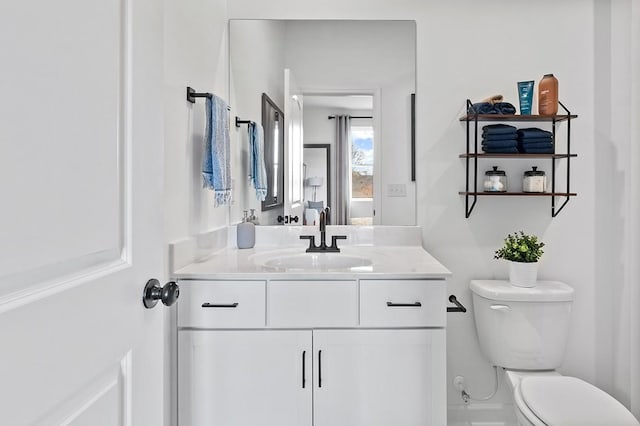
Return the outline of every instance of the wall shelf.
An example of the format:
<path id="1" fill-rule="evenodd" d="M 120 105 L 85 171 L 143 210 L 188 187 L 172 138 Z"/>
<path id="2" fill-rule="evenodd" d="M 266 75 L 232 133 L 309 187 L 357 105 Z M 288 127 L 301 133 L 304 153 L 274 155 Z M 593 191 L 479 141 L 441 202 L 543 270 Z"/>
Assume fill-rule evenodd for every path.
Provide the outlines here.
<path id="1" fill-rule="evenodd" d="M 567 114 L 547 115 L 513 115 L 491 114 L 467 114 L 458 119 L 466 124 L 466 152 L 459 155 L 460 158 L 465 160 L 466 170 L 466 176 L 465 191 L 459 191 L 460 195 L 465 197 L 465 217 L 469 218 L 477 202 L 478 196 L 525 197 L 546 197 L 551 199 L 551 211 L 552 217 L 556 217 L 572 197 L 578 196 L 575 192 L 570 192 L 570 160 L 578 155 L 571 152 L 571 121 L 579 116 L 570 113 L 568 109 L 560 102 L 558 103 Z M 566 122 L 566 152 L 562 153 L 535 154 L 519 153 L 484 153 L 479 150 L 478 128 L 480 122 L 539 122 L 550 123 L 554 150 L 557 149 L 556 138 L 556 123 Z M 488 159 L 506 159 L 510 160 L 547 159 L 551 162 L 550 192 L 539 193 L 519 192 L 484 192 L 478 190 L 478 161 Z M 565 191 L 557 191 L 556 160 L 566 160 Z M 466 99 L 467 111 L 473 110 L 471 101 Z"/>

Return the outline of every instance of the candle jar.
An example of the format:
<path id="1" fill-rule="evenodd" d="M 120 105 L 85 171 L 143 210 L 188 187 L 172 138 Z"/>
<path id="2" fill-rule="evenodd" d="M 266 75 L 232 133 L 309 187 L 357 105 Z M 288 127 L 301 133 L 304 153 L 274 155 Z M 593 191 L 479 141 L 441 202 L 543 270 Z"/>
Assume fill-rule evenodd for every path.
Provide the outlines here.
<path id="1" fill-rule="evenodd" d="M 524 172 L 523 179 L 523 192 L 539 193 L 546 192 L 546 176 L 544 171 L 539 171 L 536 166 L 533 166 L 531 170 Z"/>
<path id="2" fill-rule="evenodd" d="M 484 187 L 484 192 L 507 192 L 507 180 L 506 173 L 502 170 L 498 170 L 498 166 L 493 166 L 493 169 L 485 172 Z"/>

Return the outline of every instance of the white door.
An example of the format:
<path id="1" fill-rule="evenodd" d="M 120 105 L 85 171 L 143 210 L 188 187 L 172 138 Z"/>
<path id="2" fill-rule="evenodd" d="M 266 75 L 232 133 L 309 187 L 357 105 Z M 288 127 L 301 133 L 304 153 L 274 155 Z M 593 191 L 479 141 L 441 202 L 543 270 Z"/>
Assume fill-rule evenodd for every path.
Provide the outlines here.
<path id="1" fill-rule="evenodd" d="M 396 329 L 392 330 L 313 330 L 314 356 L 314 426 L 424 426 L 445 424 L 446 414 L 439 407 L 446 407 L 444 396 L 446 389 L 433 388 L 443 381 L 444 361 L 439 354 L 445 354 L 444 330 Z"/>
<path id="2" fill-rule="evenodd" d="M 151 277 L 162 278 L 162 181 L 163 145 L 162 88 L 162 3 L 151 0 L 55 1 L 37 0 L 28 2 L 6 1 L 0 5 L 0 38 L 3 42 L 0 75 L 0 192 L 2 199 L 0 222 L 0 423 L 4 425 L 163 425 L 163 319 L 166 309 L 145 310 L 141 301 L 143 285 Z"/>
<path id="3" fill-rule="evenodd" d="M 279 330 L 275 331 L 259 330 L 220 331 L 208 330 L 179 330 L 179 425 L 249 426 L 262 425 L 295 426 L 312 426 L 312 377 L 311 330 Z"/>
<path id="4" fill-rule="evenodd" d="M 292 225 L 301 225 L 304 211 L 303 188 L 303 95 L 296 83 L 294 77 L 289 69 L 285 69 L 284 73 L 285 141 L 285 190 L 284 207 L 285 223 Z"/>

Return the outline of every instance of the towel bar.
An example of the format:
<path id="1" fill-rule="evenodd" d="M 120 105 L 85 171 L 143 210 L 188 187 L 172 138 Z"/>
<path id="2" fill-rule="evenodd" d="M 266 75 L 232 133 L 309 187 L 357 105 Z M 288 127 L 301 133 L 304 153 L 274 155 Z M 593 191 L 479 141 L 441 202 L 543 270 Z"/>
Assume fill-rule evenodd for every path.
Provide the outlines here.
<path id="1" fill-rule="evenodd" d="M 186 97 L 187 101 L 191 103 L 195 103 L 197 97 L 198 98 L 212 98 L 214 94 L 207 92 L 203 93 L 199 93 L 197 92 L 192 88 L 187 86 L 186 91 Z M 227 110 L 231 110 L 230 106 L 227 106 Z"/>
<path id="2" fill-rule="evenodd" d="M 241 125 L 242 124 L 247 124 L 251 123 L 251 120 L 244 120 L 238 119 L 240 118 L 236 116 L 235 119 L 235 126 L 239 128 Z"/>

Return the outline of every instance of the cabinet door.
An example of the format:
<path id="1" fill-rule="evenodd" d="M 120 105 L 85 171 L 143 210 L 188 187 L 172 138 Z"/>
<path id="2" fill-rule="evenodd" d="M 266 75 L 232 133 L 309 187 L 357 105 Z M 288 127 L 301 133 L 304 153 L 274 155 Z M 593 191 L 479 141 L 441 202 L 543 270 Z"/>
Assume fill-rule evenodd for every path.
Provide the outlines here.
<path id="1" fill-rule="evenodd" d="M 220 426 L 253 426 L 257 425 L 310 426 L 312 421 L 311 331 L 285 331 L 247 330 L 237 331 L 179 330 L 178 376 L 179 426 L 211 425 Z"/>
<path id="2" fill-rule="evenodd" d="M 446 424 L 446 379 L 445 334 L 444 329 L 413 329 L 395 330 L 326 330 L 314 331 L 314 426 L 426 426 L 431 425 L 438 426 Z"/>

